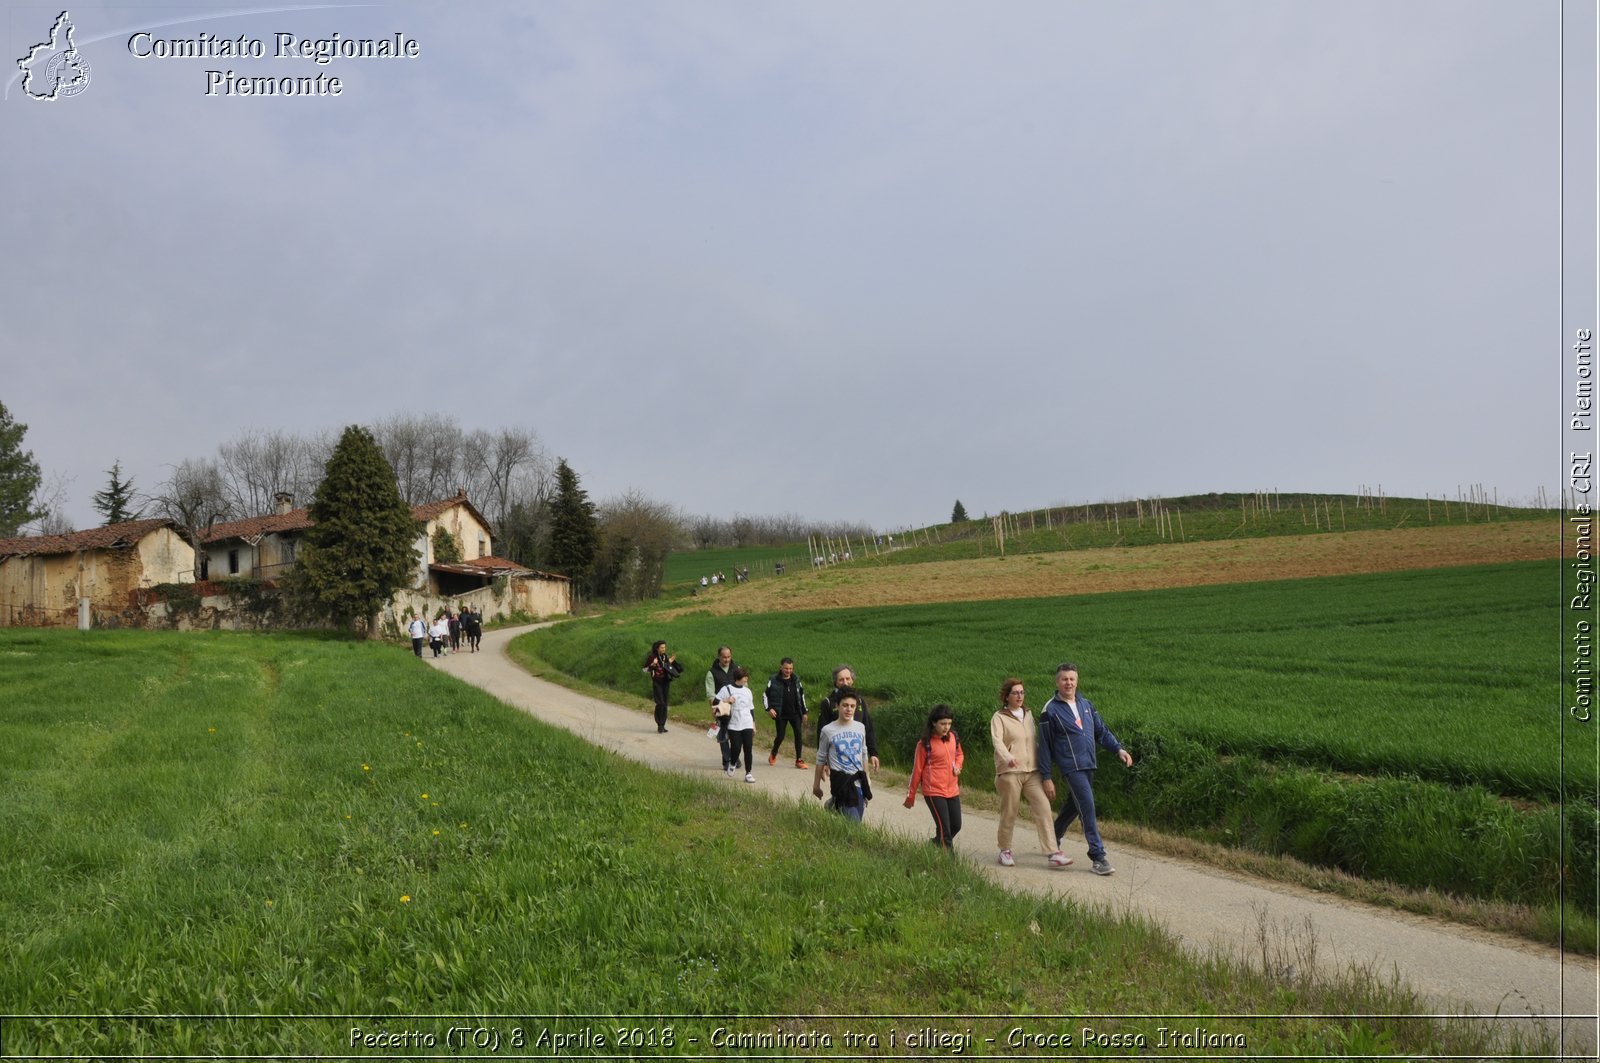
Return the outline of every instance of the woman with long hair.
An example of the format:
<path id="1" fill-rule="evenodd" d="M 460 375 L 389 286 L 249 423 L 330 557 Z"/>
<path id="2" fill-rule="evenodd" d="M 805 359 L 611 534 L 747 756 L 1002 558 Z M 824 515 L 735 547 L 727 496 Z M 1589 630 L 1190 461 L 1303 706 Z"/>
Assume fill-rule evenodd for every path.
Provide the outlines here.
<path id="1" fill-rule="evenodd" d="M 948 850 L 953 849 L 953 837 L 961 830 L 961 810 L 959 780 L 964 761 L 964 754 L 960 740 L 953 730 L 953 713 L 949 705 L 940 703 L 930 710 L 922 735 L 915 748 L 914 763 L 904 807 L 913 807 L 919 784 L 934 822 L 936 833 L 932 841 Z"/>
<path id="2" fill-rule="evenodd" d="M 652 691 L 655 707 L 655 719 L 659 734 L 668 732 L 666 725 L 670 682 L 682 674 L 683 668 L 677 662 L 675 653 L 669 655 L 666 640 L 657 640 L 652 645 L 650 652 L 645 659 L 643 670 L 652 680 Z"/>

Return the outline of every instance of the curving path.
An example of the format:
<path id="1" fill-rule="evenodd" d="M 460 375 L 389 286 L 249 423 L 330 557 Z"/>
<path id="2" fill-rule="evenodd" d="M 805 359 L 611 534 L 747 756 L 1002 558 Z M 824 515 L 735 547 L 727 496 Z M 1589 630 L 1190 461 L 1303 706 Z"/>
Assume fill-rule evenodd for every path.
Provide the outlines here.
<path id="1" fill-rule="evenodd" d="M 1009 888 L 1065 897 L 1115 913 L 1129 912 L 1155 920 L 1192 948 L 1260 958 L 1263 927 L 1272 941 L 1273 963 L 1310 963 L 1330 974 L 1358 966 L 1412 985 L 1441 1013 L 1527 1017 L 1565 1016 L 1565 1050 L 1575 1058 L 1595 1057 L 1600 976 L 1594 961 L 1507 937 L 1392 910 L 1372 908 L 1287 885 L 1269 882 L 1115 844 L 1108 855 L 1118 873 L 1106 879 L 1089 873 L 1080 835 L 1068 835 L 1067 851 L 1076 861 L 1067 869 L 1048 869 L 1028 823 L 1019 823 L 1015 838 L 1018 866 L 1004 869 L 995 865 L 995 816 L 967 810 L 955 849 Z M 702 777 L 715 785 L 757 790 L 782 800 L 810 800 L 812 774 L 782 760 L 768 768 L 761 740 L 771 731 L 758 729 L 755 786 L 724 777 L 716 748 L 700 727 L 673 724 L 666 735 L 657 734 L 649 713 L 628 710 L 532 677 L 503 652 L 509 641 L 529 627 L 485 633 L 481 651 L 427 659 L 433 665 L 538 718 L 651 767 Z M 928 815 L 920 801 L 912 810 L 902 807 L 903 789 L 884 786 L 867 813 L 868 826 L 919 839 L 931 835 Z M 814 735 L 807 735 L 808 758 Z"/>

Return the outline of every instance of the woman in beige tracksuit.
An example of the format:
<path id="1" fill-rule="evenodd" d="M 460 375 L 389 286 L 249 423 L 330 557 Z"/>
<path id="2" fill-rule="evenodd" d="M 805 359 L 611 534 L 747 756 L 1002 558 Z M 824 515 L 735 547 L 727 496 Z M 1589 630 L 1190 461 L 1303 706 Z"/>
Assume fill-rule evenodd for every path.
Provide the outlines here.
<path id="1" fill-rule="evenodd" d="M 998 827 L 999 864 L 1013 867 L 1012 838 L 1021 794 L 1027 797 L 1042 851 L 1051 867 L 1065 867 L 1073 862 L 1058 849 L 1053 836 L 1051 805 L 1044 791 L 1036 760 L 1037 724 L 1024 703 L 1025 690 L 1021 679 L 1007 678 L 1000 687 L 1001 709 L 992 716 L 990 729 L 995 758 L 996 791 L 1000 801 L 1000 815 Z"/>

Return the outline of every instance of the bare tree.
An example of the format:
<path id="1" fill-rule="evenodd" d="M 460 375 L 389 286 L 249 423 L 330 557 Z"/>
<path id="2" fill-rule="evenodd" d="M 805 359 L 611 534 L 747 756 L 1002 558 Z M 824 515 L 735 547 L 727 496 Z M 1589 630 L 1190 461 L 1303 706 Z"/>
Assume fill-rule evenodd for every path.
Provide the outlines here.
<path id="1" fill-rule="evenodd" d="M 394 471 L 403 498 L 412 505 L 448 497 L 467 482 L 466 445 L 465 436 L 455 419 L 443 416 L 401 414 L 377 423 L 371 431 Z"/>
<path id="2" fill-rule="evenodd" d="M 497 526 L 505 521 L 515 502 L 538 508 L 548 501 L 553 483 L 549 457 L 535 433 L 527 429 L 503 428 L 496 432 L 476 430 L 468 434 L 464 439 L 469 490 L 480 510 Z"/>
<path id="3" fill-rule="evenodd" d="M 321 479 L 329 448 L 325 435 L 309 439 L 277 430 L 263 432 L 251 430 L 232 442 L 220 445 L 221 471 L 231 512 L 240 516 L 252 516 L 272 512 L 277 494 L 287 494 L 304 503 L 309 501 Z"/>
<path id="4" fill-rule="evenodd" d="M 195 551 L 195 578 L 200 579 L 205 552 L 202 543 L 204 537 L 213 525 L 228 515 L 227 485 L 216 461 L 187 459 L 172 468 L 172 475 L 149 498 L 160 513 L 178 525 Z"/>
<path id="5" fill-rule="evenodd" d="M 660 593 L 666 556 L 685 535 L 671 506 L 650 500 L 637 490 L 631 490 L 621 496 L 603 503 L 599 508 L 602 545 L 596 568 L 597 588 L 601 594 L 618 601 L 630 601 L 656 597 Z"/>

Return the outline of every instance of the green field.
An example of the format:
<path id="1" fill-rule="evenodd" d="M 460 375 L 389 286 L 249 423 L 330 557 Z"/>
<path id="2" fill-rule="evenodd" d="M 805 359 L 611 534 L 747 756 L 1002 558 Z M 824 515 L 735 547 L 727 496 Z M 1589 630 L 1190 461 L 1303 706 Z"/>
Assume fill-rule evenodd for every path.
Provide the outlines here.
<path id="1" fill-rule="evenodd" d="M 774 563 L 785 563 L 792 573 L 810 567 L 804 544 L 786 546 L 723 548 L 672 552 L 666 559 L 663 580 L 664 585 L 697 584 L 700 578 L 721 571 L 733 582 L 737 568 L 748 566 L 752 579 L 772 576 Z"/>
<path id="2" fill-rule="evenodd" d="M 654 774 L 535 721 L 388 646 L 278 634 L 0 631 L 8 694 L 0 729 L 5 891 L 0 892 L 0 1001 L 7 1054 L 100 1059 L 120 1055 L 446 1055 L 449 1016 L 533 1016 L 470 1021 L 499 1035 L 501 1054 L 553 1058 L 540 1033 L 624 1035 L 623 1054 L 702 1056 L 713 1029 L 829 1035 L 839 1055 L 862 1055 L 842 1041 L 863 1015 L 925 1017 L 992 1035 L 1016 1027 L 1048 1031 L 1094 1019 L 1101 1032 L 1152 1031 L 1162 1016 L 1206 1016 L 1207 1026 L 1246 1037 L 1250 1054 L 1398 1053 L 1479 1057 L 1498 1048 L 1470 1024 L 1418 1018 L 1415 998 L 1357 977 L 1322 984 L 1263 953 L 1259 966 L 1186 957 L 1158 930 L 1054 900 L 1007 895 L 966 864 L 914 843 L 891 842 L 809 807 L 787 807 L 684 778 Z M 373 1052 L 351 1037 L 413 1032 L 437 1038 Z M 1501 1051 L 1550 1051 L 1527 1040 Z"/>
<path id="3" fill-rule="evenodd" d="M 1037 709 L 1052 690 L 1054 665 L 1065 659 L 1080 664 L 1084 689 L 1139 760 L 1132 772 L 1103 760 L 1099 786 L 1106 814 L 1401 883 L 1538 906 L 1552 905 L 1562 882 L 1580 907 L 1593 905 L 1596 771 L 1591 747 L 1560 759 L 1562 658 L 1552 637 L 1560 608 L 1557 561 L 1059 598 L 814 612 L 564 625 L 529 637 L 539 656 L 562 670 L 623 690 L 645 692 L 638 665 L 651 638 L 667 638 L 692 670 L 674 694 L 697 708 L 700 672 L 720 642 L 761 675 L 788 654 L 817 699 L 833 664 L 848 660 L 872 703 L 885 755 L 905 761 L 928 705 L 953 704 L 971 755 L 987 757 L 987 723 L 1005 675 L 1022 676 Z"/>

